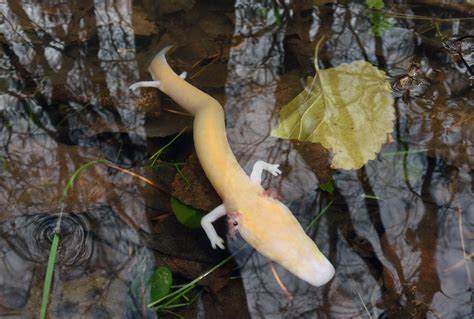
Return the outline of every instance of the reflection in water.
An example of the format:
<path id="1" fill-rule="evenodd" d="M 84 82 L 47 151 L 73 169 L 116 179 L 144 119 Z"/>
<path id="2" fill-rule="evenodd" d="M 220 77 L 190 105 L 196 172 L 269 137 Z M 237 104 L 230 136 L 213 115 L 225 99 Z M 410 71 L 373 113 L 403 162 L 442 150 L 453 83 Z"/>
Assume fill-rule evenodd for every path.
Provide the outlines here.
<path id="1" fill-rule="evenodd" d="M 67 214 L 63 216 L 61 227 L 61 239 L 55 274 L 55 293 L 49 310 L 52 317 L 84 318 L 107 317 L 138 316 L 143 317 L 143 304 L 149 300 L 134 300 L 127 296 L 130 282 L 144 275 L 151 266 L 152 259 L 149 252 L 144 246 L 137 231 L 126 225 L 109 206 L 99 206 L 84 212 Z M 21 317 L 33 317 L 37 313 L 45 267 L 58 215 L 40 214 L 26 215 L 6 220 L 0 224 L 0 246 L 2 247 L 0 261 L 0 272 L 2 276 L 1 305 L 3 315 L 21 315 Z M 138 290 L 144 290 L 143 285 L 133 287 Z M 129 302 L 120 302 L 128 298 Z M 146 316 L 153 317 L 151 312 Z"/>
<path id="2" fill-rule="evenodd" d="M 7 220 L 2 223 L 2 236 L 6 242 L 10 244 L 12 250 L 16 252 L 20 257 L 30 262 L 45 263 L 48 257 L 50 245 L 54 234 L 54 228 L 57 221 L 58 215 L 39 214 L 28 216 L 24 215 L 13 220 Z M 85 215 L 66 214 L 61 222 L 62 232 L 61 240 L 64 247 L 70 247 L 59 256 L 59 263 L 67 267 L 72 267 L 83 262 L 90 258 L 92 246 L 90 235 L 88 231 L 90 224 Z"/>
<path id="3" fill-rule="evenodd" d="M 472 125 L 462 125 L 466 121 L 472 124 L 472 99 L 462 95 L 469 83 L 465 77 L 449 67 L 443 69 L 447 82 L 440 83 L 433 69 L 439 67 L 431 55 L 422 56 L 420 74 L 415 74 L 410 82 L 418 85 L 404 88 L 411 93 L 396 100 L 399 113 L 396 134 L 401 143 L 384 146 L 382 152 L 388 154 L 370 162 L 359 172 L 339 172 L 333 175 L 339 194 L 345 199 L 338 205 L 339 216 L 327 216 L 339 229 L 339 241 L 329 244 L 329 256 L 336 265 L 336 278 L 325 287 L 318 290 L 294 285 L 290 278 L 282 277 L 289 290 L 294 294 L 292 300 L 285 300 L 271 276 L 267 262 L 247 255 L 241 259 L 247 262 L 242 270 L 250 308 L 255 317 L 296 315 L 315 311 L 332 317 L 387 316 L 420 317 L 424 316 L 463 317 L 471 311 L 468 301 L 471 297 L 472 281 L 469 261 L 463 261 L 465 254 L 469 254 L 469 248 L 462 244 L 461 235 L 465 238 L 469 234 L 459 225 L 473 222 L 464 220 L 472 215 L 472 177 L 468 173 L 472 168 Z M 317 16 L 318 11 L 312 11 L 313 21 L 308 31 L 311 39 L 318 30 L 326 32 L 325 28 L 319 28 L 319 22 L 331 21 L 331 34 L 322 53 L 321 64 L 333 66 L 359 59 L 368 60 L 391 74 L 400 74 L 400 70 L 408 70 L 413 63 L 419 42 L 415 31 L 402 25 L 396 25 L 384 33 L 381 39 L 370 34 L 370 22 L 366 19 L 364 6 L 350 3 L 349 7 L 335 6 L 331 16 Z M 264 92 L 272 92 L 274 82 L 260 83 L 248 80 L 257 68 L 246 70 L 241 61 L 255 61 L 254 65 L 261 65 L 265 58 L 254 53 L 270 48 L 264 41 L 273 35 L 264 34 L 253 37 L 251 42 L 244 39 L 231 53 L 227 93 L 230 97 L 226 105 L 232 126 L 229 132 L 231 143 L 243 160 L 257 156 L 267 159 L 272 157 L 262 155 L 261 147 L 271 152 L 283 151 L 268 143 L 268 134 L 255 132 L 253 123 L 263 119 L 257 115 L 264 111 L 265 101 L 270 109 L 274 100 L 262 98 Z M 321 203 L 319 197 L 309 195 L 317 186 L 316 182 L 305 182 L 302 188 L 292 187 L 291 198 L 300 198 L 291 209 L 304 220 L 310 219 Z M 316 241 L 324 250 L 328 237 L 324 235 L 326 224 L 321 221 Z M 430 155 L 434 153 L 459 169 L 448 168 L 444 162 L 427 158 L 420 149 L 427 148 Z M 309 175 L 305 169 L 288 160 L 291 171 L 302 171 Z M 280 188 L 291 185 L 291 177 L 285 177 Z M 260 47 L 246 54 L 245 48 L 251 47 L 248 42 Z M 269 114 L 260 126 L 262 132 L 271 118 Z M 251 96 L 243 99 L 253 90 L 259 92 L 258 97 Z M 239 24 L 245 18 L 237 19 L 236 31 L 238 36 Z M 408 155 L 396 155 L 399 150 L 406 150 Z M 445 83 L 456 82 L 449 91 Z M 438 117 L 427 111 L 435 109 Z M 237 18 L 244 11 L 236 11 Z M 267 138 L 266 144 L 260 142 Z"/>
<path id="4" fill-rule="evenodd" d="M 127 0 L 111 1 L 107 1 L 95 0 L 95 10 L 97 30 L 100 44 L 98 56 L 101 62 L 101 67 L 105 74 L 106 83 L 111 96 L 118 107 L 118 110 L 121 115 L 121 120 L 125 125 L 128 130 L 143 134 L 144 125 L 144 115 L 138 112 L 129 98 L 130 92 L 128 85 L 138 79 L 138 68 L 135 58 L 135 50 L 133 26 L 131 22 L 132 13 L 131 10 L 131 2 Z"/>
<path id="5" fill-rule="evenodd" d="M 127 86 L 139 78 L 138 65 L 145 67 L 147 61 L 137 61 L 137 53 L 151 56 L 160 47 L 176 43 L 173 65 L 191 72 L 190 82 L 221 99 L 225 92 L 227 131 L 231 145 L 246 171 L 259 159 L 282 164 L 283 177 L 269 179 L 267 184 L 277 189 L 304 226 L 308 224 L 330 197 L 318 189 L 319 182 L 312 171 L 319 163 L 307 163 L 291 142 L 274 139 L 268 135 L 276 123 L 277 108 L 301 91 L 306 76 L 315 73 L 312 67 L 314 42 L 325 36 L 327 40 L 319 55 L 322 69 L 363 58 L 389 74 L 396 99 L 397 119 L 393 136 L 396 142 L 384 146 L 380 155 L 360 170 L 332 172 L 336 188 L 334 205 L 309 233 L 336 267 L 336 278 L 322 288 L 313 288 L 274 265 L 293 298 L 288 300 L 276 283 L 267 260 L 249 250 L 238 258 L 251 317 L 260 318 L 316 317 L 321 318 L 467 318 L 472 317 L 472 253 L 474 141 L 474 99 L 469 71 L 473 65 L 472 30 L 472 20 L 466 20 L 465 5 L 433 2 L 424 6 L 390 5 L 388 16 L 394 23 L 376 38 L 365 5 L 358 3 L 339 4 L 318 2 L 238 0 L 232 14 L 222 9 L 226 2 L 161 2 L 143 1 L 149 10 L 140 8 L 140 32 L 134 29 L 136 11 L 130 0 L 94 1 L 75 4 L 53 1 L 0 1 L 0 221 L 0 316 L 33 317 L 38 313 L 44 269 L 56 216 L 54 209 L 70 176 L 80 165 L 100 157 L 132 167 L 146 158 L 145 116 L 137 99 L 131 99 Z M 161 199 L 130 176 L 112 171 L 104 166 L 92 166 L 81 174 L 67 200 L 67 212 L 62 223 L 62 238 L 52 296 L 50 317 L 150 317 L 143 306 L 144 282 L 154 261 L 138 230 L 150 231 L 144 209 L 155 204 L 168 212 L 168 198 Z M 176 238 L 192 238 L 195 251 L 204 252 L 183 261 L 205 259 L 208 245 L 203 233 L 197 232 L 188 237 L 181 236 L 185 230 L 178 225 L 159 228 L 167 243 L 180 243 Z M 177 254 L 179 245 L 165 244 L 163 256 Z M 197 309 L 204 312 L 204 303 L 210 300 L 202 298 Z M 235 17 L 233 36 L 229 30 Z M 227 81 L 224 85 L 228 51 Z M 418 19 L 421 14 L 435 19 Z M 231 248 L 241 244 L 230 240 Z"/>
<path id="6" fill-rule="evenodd" d="M 467 301 L 471 298 L 472 281 L 469 266 L 450 269 L 452 265 L 459 264 L 468 248 L 462 245 L 461 237 L 465 231 L 459 227 L 462 219 L 472 215 L 472 186 L 472 176 L 466 173 L 472 169 L 470 155 L 473 141 L 460 136 L 471 136 L 472 125 L 453 124 L 472 120 L 472 115 L 465 111 L 466 98 L 457 95 L 464 90 L 448 91 L 434 79 L 430 84 L 431 89 L 425 93 L 421 91 L 407 99 L 398 98 L 397 105 L 399 115 L 396 135 L 401 144 L 385 145 L 379 158 L 370 162 L 359 173 L 339 172 L 334 176 L 339 192 L 344 198 L 350 220 L 342 225 L 343 232 L 342 251 L 338 253 L 338 275 L 331 285 L 331 294 L 339 301 L 331 306 L 333 312 L 341 316 L 369 314 L 376 317 L 385 312 L 390 317 L 430 316 L 435 317 L 463 317 L 472 311 Z M 384 33 L 381 39 L 371 37 L 360 14 L 360 7 L 351 6 L 351 12 L 339 7 L 341 21 L 335 17 L 333 25 L 339 32 L 328 41 L 331 65 L 363 57 L 392 73 L 398 68 L 408 69 L 413 60 L 417 42 L 413 30 L 394 28 Z M 418 151 L 424 147 L 442 156 L 447 161 L 457 166 L 460 170 L 449 168 L 441 161 L 428 158 Z M 452 69 L 443 69 L 449 81 L 460 76 Z M 428 54 L 422 60 L 424 69 L 430 69 L 433 62 Z M 457 81 L 458 85 L 464 88 L 468 85 L 465 78 Z M 406 154 L 395 155 L 401 149 L 407 150 Z M 450 292 L 445 291 L 446 287 L 452 287 Z M 439 119 L 444 125 L 437 124 Z M 430 111 L 436 111 L 436 117 Z M 362 303 L 355 303 L 358 298 Z"/>
<path id="7" fill-rule="evenodd" d="M 0 314 L 16 318 L 35 317 L 39 312 L 42 285 L 53 232 L 57 217 L 50 208 L 57 204 L 68 179 L 79 166 L 90 160 L 102 157 L 121 162 L 132 163 L 143 158 L 142 146 L 144 142 L 143 114 L 129 111 L 135 106 L 128 98 L 128 84 L 139 76 L 134 55 L 134 36 L 131 21 L 131 5 L 129 1 L 88 3 L 72 7 L 65 3 L 30 1 L 1 1 L 0 6 L 1 64 L 0 125 L 0 203 L 2 207 L 0 239 Z M 137 183 L 133 178 L 109 173 L 105 167 L 92 167 L 82 174 L 67 198 L 66 211 L 81 211 L 63 216 L 61 227 L 61 238 L 54 283 L 50 299 L 49 316 L 62 318 L 129 317 L 152 317 L 156 315 L 146 310 L 144 297 L 144 274 L 151 269 L 153 258 L 144 246 L 137 230 L 149 228 L 144 215 L 144 200 L 139 189 L 129 187 Z M 117 132 L 117 127 L 128 128 L 131 134 L 104 136 L 89 136 L 95 132 Z M 95 57 L 91 57 L 95 50 L 94 33 L 100 44 Z M 133 140 L 132 148 L 121 151 L 122 146 Z M 103 124 L 98 130 L 90 125 L 96 121 Z M 115 101 L 119 108 L 112 110 L 110 101 Z M 130 284 L 133 280 L 135 291 L 129 294 Z M 107 87 L 100 84 L 105 77 Z M 96 20 L 89 12 L 96 12 Z M 102 102 L 105 95 L 109 104 Z"/>
<path id="8" fill-rule="evenodd" d="M 227 131 L 229 140 L 235 154 L 240 159 L 240 163 L 248 172 L 257 160 L 264 160 L 268 162 L 288 165 L 293 169 L 285 177 L 285 182 L 279 185 L 271 185 L 284 195 L 286 200 L 298 198 L 303 194 L 316 188 L 317 184 L 315 176 L 299 169 L 304 165 L 301 158 L 292 148 L 290 143 L 270 137 L 271 126 L 274 122 L 276 99 L 276 91 L 283 60 L 283 43 L 285 28 L 284 19 L 275 21 L 268 16 L 254 15 L 262 9 L 260 1 L 243 1 L 236 4 L 236 23 L 234 35 L 237 39 L 242 37 L 242 41 L 230 50 L 228 77 L 226 85 L 226 120 L 229 127 Z M 266 5 L 265 12 L 280 10 L 282 16 L 290 13 L 285 11 L 284 7 L 274 7 L 275 3 L 270 1 Z"/>
<path id="9" fill-rule="evenodd" d="M 273 13 L 277 9 L 282 16 L 291 14 L 274 2 L 269 1 L 263 6 L 260 1 L 236 1 L 236 22 L 234 37 L 242 39 L 238 46 L 231 49 L 229 60 L 229 72 L 226 88 L 227 101 L 225 106 L 227 123 L 231 126 L 227 131 L 233 150 L 247 170 L 258 160 L 281 164 L 292 172 L 284 176 L 279 185 L 274 185 L 286 200 L 296 199 L 290 208 L 303 224 L 308 223 L 315 206 L 314 191 L 317 187 L 317 182 L 314 176 L 306 167 L 302 159 L 288 141 L 279 141 L 269 136 L 276 104 L 276 91 L 283 60 L 283 42 L 285 31 L 285 19 L 273 20 L 273 14 L 259 15 L 254 13 L 259 12 Z M 256 316 L 284 316 L 291 313 L 295 317 L 321 307 L 321 301 L 314 297 L 323 291 L 297 279 L 279 266 L 275 266 L 294 298 L 291 302 L 281 296 L 281 290 L 271 273 L 269 261 L 255 252 L 249 251 L 238 258 L 247 295 L 247 300 L 250 312 Z M 325 236 L 322 225 L 319 234 Z M 241 244 L 230 242 L 239 248 Z M 314 194 L 302 198 L 307 193 Z M 324 244 L 320 248 L 324 252 Z"/>

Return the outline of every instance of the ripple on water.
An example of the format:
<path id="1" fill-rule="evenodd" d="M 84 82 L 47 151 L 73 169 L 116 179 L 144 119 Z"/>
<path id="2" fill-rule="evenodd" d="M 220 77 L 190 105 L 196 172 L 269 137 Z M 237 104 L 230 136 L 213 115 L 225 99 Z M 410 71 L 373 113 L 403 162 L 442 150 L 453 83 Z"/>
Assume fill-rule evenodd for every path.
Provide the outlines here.
<path id="1" fill-rule="evenodd" d="M 1 233 L 3 238 L 9 243 L 11 248 L 24 259 L 36 263 L 42 264 L 47 262 L 59 214 L 51 215 L 44 213 L 39 213 L 34 215 L 22 216 L 6 222 L 1 225 Z M 57 263 L 63 267 L 74 267 L 89 259 L 92 253 L 94 244 L 90 232 L 90 222 L 88 216 L 84 214 L 69 213 L 63 215 L 61 223 L 61 238 Z"/>
<path id="2" fill-rule="evenodd" d="M 137 304 L 137 308 L 122 302 L 127 299 L 130 282 L 142 274 L 150 271 L 152 264 L 151 254 L 143 244 L 137 230 L 122 221 L 116 212 L 107 206 L 99 206 L 82 213 L 65 213 L 61 221 L 61 236 L 56 263 L 50 308 L 50 313 L 54 313 L 60 317 L 69 317 L 73 314 L 88 318 L 97 317 L 97 313 L 108 313 L 112 317 L 123 317 L 124 313 L 133 312 L 141 313 L 142 305 Z M 13 218 L 0 223 L 0 316 L 4 314 L 21 314 L 21 317 L 30 317 L 36 315 L 40 301 L 44 275 L 56 225 L 59 218 L 58 214 L 37 213 Z M 114 296 L 114 298 L 101 298 L 101 296 Z"/>

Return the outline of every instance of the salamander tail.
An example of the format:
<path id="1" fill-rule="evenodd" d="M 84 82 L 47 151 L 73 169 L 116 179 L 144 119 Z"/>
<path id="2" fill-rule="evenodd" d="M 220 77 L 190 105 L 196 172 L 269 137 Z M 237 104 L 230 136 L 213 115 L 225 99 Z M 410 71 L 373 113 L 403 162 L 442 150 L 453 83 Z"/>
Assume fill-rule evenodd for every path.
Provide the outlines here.
<path id="1" fill-rule="evenodd" d="M 194 115 L 198 112 L 208 107 L 217 107 L 221 110 L 221 107 L 215 99 L 190 84 L 184 80 L 186 73 L 183 72 L 181 75 L 177 75 L 168 64 L 166 57 L 167 52 L 173 47 L 167 46 L 160 51 L 154 58 L 150 64 L 148 69 L 155 83 L 159 83 L 153 87 L 158 87 L 161 91 L 170 97 L 183 108 Z"/>

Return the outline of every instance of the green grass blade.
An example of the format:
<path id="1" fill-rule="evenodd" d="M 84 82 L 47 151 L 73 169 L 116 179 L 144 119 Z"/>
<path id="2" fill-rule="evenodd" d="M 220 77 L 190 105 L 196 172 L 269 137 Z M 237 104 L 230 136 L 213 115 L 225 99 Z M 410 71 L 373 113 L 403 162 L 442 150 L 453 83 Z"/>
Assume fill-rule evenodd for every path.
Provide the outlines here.
<path id="1" fill-rule="evenodd" d="M 64 202 L 65 199 L 69 190 L 73 185 L 76 179 L 82 171 L 83 170 L 88 167 L 97 164 L 105 164 L 108 162 L 105 160 L 100 159 L 98 160 L 93 160 L 86 163 L 80 166 L 73 174 L 68 181 L 63 191 L 63 196 L 60 202 Z"/>
<path id="2" fill-rule="evenodd" d="M 386 152 L 381 154 L 381 155 L 383 158 L 390 157 L 406 155 L 422 153 L 429 151 L 428 147 L 424 149 L 406 150 L 402 151 Z"/>
<path id="3" fill-rule="evenodd" d="M 49 296 L 53 275 L 56 258 L 58 249 L 60 236 L 59 233 L 55 232 L 51 246 L 47 267 L 42 297 L 40 317 L 41 319 L 45 319 L 47 310 Z"/>
<path id="4" fill-rule="evenodd" d="M 370 199 L 378 200 L 383 201 L 384 199 L 380 197 L 373 195 L 365 194 L 361 194 L 360 197 Z"/>
<path id="5" fill-rule="evenodd" d="M 59 244 L 60 236 L 60 227 L 64 206 L 64 202 L 66 198 L 67 194 L 69 190 L 73 185 L 76 179 L 82 171 L 86 168 L 95 164 L 104 164 L 107 162 L 104 160 L 93 160 L 82 165 L 77 169 L 69 179 L 63 191 L 61 202 L 61 210 L 59 218 L 56 225 L 53 239 L 50 250 L 44 284 L 42 298 L 40 315 L 40 319 L 45 319 L 47 310 L 52 281 L 57 253 Z"/>
<path id="6" fill-rule="evenodd" d="M 159 299 L 148 304 L 147 307 L 152 308 L 156 306 L 165 300 L 171 299 L 176 300 L 174 297 L 182 295 L 190 290 L 200 281 L 229 261 L 236 255 L 242 251 L 248 244 L 244 244 L 235 252 L 231 255 L 227 257 L 216 265 L 205 272 L 181 288 Z"/>
<path id="7" fill-rule="evenodd" d="M 306 232 L 310 231 L 309 230 L 320 217 L 322 217 L 322 215 L 324 215 L 331 206 L 334 200 L 333 198 L 315 217 L 305 229 Z"/>
<path id="8" fill-rule="evenodd" d="M 170 146 L 186 131 L 187 127 L 184 127 L 175 137 L 164 146 L 154 153 L 149 159 L 152 163 L 151 162 L 151 166 L 154 166 L 156 162 L 162 153 Z"/>

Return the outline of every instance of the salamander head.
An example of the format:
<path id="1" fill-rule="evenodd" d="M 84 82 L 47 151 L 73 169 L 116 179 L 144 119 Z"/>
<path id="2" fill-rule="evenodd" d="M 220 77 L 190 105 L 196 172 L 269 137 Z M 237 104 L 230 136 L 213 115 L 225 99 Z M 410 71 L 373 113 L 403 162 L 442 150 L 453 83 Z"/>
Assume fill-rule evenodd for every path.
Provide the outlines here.
<path id="1" fill-rule="evenodd" d="M 335 269 L 326 257 L 321 253 L 313 240 L 307 236 L 300 224 L 286 206 L 276 200 L 261 196 L 262 200 L 258 200 L 258 211 L 254 214 L 249 214 L 241 213 L 238 217 L 238 222 L 239 232 L 246 241 L 259 252 L 263 255 L 276 262 L 300 278 L 315 286 L 320 286 L 326 284 L 334 275 Z"/>

